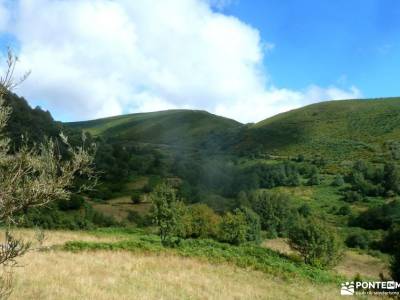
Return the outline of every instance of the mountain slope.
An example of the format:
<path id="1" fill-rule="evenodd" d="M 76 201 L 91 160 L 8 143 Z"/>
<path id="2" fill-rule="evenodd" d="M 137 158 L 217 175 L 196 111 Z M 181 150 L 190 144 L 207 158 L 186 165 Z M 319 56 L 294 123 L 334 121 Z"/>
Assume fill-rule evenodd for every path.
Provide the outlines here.
<path id="1" fill-rule="evenodd" d="M 203 145 L 209 142 L 211 136 L 222 133 L 226 130 L 233 128 L 240 127 L 240 123 L 233 120 L 214 115 L 204 111 L 190 110 L 169 110 L 157 112 L 133 114 L 81 122 L 65 123 L 68 127 L 85 130 L 96 136 L 100 136 L 122 142 L 127 142 L 131 141 L 158 144 L 165 144 L 173 146 L 180 146 L 193 147 Z"/>
<path id="2" fill-rule="evenodd" d="M 318 103 L 277 115 L 250 126 L 241 135 L 238 142 L 235 146 L 236 149 L 245 150 L 257 149 L 259 151 L 281 155 L 320 155 L 335 159 L 345 159 L 369 157 L 387 152 L 390 147 L 396 147 L 396 141 L 400 143 L 400 98 L 388 98 L 384 99 L 356 100 L 333 101 Z"/>

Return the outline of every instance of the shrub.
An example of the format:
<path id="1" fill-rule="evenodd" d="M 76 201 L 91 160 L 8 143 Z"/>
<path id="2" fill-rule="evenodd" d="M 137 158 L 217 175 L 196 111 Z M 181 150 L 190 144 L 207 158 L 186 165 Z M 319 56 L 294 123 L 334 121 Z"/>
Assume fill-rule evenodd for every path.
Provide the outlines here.
<path id="1" fill-rule="evenodd" d="M 84 203 L 84 199 L 82 196 L 74 194 L 72 194 L 69 200 L 59 200 L 58 203 L 58 207 L 59 209 L 64 211 L 71 210 L 76 210 L 81 209 Z"/>
<path id="2" fill-rule="evenodd" d="M 369 247 L 370 241 L 368 235 L 364 234 L 352 234 L 347 238 L 345 242 L 348 247 L 353 248 L 367 249 Z"/>
<path id="3" fill-rule="evenodd" d="M 251 201 L 253 210 L 260 216 L 261 226 L 262 229 L 268 232 L 269 236 L 273 237 L 278 236 L 282 236 L 286 235 L 293 215 L 290 205 L 291 200 L 287 194 L 274 192 L 264 191 L 260 191 L 262 192 L 253 193 L 251 197 Z"/>
<path id="4" fill-rule="evenodd" d="M 140 204 L 142 202 L 141 193 L 137 191 L 135 191 L 131 196 L 131 200 L 133 204 Z"/>
<path id="5" fill-rule="evenodd" d="M 333 186 L 339 187 L 344 185 L 344 183 L 345 183 L 342 175 L 336 175 L 334 179 L 331 184 Z"/>
<path id="6" fill-rule="evenodd" d="M 151 195 L 152 205 L 152 209 L 151 209 L 155 225 L 159 228 L 159 233 L 161 241 L 164 246 L 170 246 L 179 241 L 179 239 L 174 241 L 174 237 L 181 236 L 183 224 L 182 223 L 183 209 L 184 207 L 182 202 L 177 198 L 175 190 L 170 186 L 164 183 L 155 188 Z"/>
<path id="7" fill-rule="evenodd" d="M 359 193 L 356 191 L 351 190 L 346 192 L 345 192 L 343 200 L 347 202 L 352 203 L 356 202 L 361 201 L 363 200 L 363 196 Z"/>
<path id="8" fill-rule="evenodd" d="M 322 223 L 314 219 L 300 219 L 291 229 L 289 233 L 289 244 L 293 249 L 298 251 L 303 258 L 305 263 L 308 264 L 319 267 L 330 267 L 336 265 L 341 256 L 341 244 L 335 232 Z"/>
<path id="9" fill-rule="evenodd" d="M 229 212 L 224 215 L 220 224 L 219 239 L 220 241 L 236 245 L 238 245 L 246 241 L 246 237 L 248 230 L 248 226 L 246 222 L 246 217 L 242 211 L 236 209 L 233 213 Z"/>
<path id="10" fill-rule="evenodd" d="M 239 210 L 244 214 L 247 226 L 246 239 L 246 241 L 258 243 L 260 243 L 261 239 L 261 228 L 260 217 L 254 211 L 249 208 L 245 207 L 243 207 Z"/>
<path id="11" fill-rule="evenodd" d="M 374 230 L 375 229 L 380 229 L 387 230 L 392 226 L 396 224 L 400 224 L 400 200 L 396 200 L 388 203 L 373 207 L 363 212 L 357 217 L 350 221 L 350 225 L 362 227 L 362 228 Z"/>
<path id="12" fill-rule="evenodd" d="M 306 217 L 310 216 L 311 212 L 311 208 L 308 204 L 304 204 L 298 208 L 298 212 L 301 216 Z"/>
<path id="13" fill-rule="evenodd" d="M 340 215 L 344 216 L 352 214 L 351 213 L 351 209 L 349 205 L 343 205 L 345 206 L 340 207 L 338 211 L 337 210 L 337 215 Z"/>
<path id="14" fill-rule="evenodd" d="M 319 185 L 321 180 L 320 179 L 320 175 L 317 168 L 315 167 L 314 166 L 311 170 L 311 172 L 310 177 L 308 181 L 308 185 L 312 186 L 315 185 Z"/>
<path id="15" fill-rule="evenodd" d="M 185 215 L 183 219 L 184 229 L 184 237 L 201 238 L 209 238 L 216 237 L 218 232 L 218 228 L 220 221 L 220 217 L 209 207 L 205 204 L 193 204 L 195 205 L 188 206 L 185 211 Z"/>

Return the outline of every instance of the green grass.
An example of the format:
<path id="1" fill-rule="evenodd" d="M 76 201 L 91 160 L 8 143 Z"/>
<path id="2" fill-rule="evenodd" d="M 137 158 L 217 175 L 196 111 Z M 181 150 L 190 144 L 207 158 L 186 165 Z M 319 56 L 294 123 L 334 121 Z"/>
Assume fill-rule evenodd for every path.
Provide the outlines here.
<path id="1" fill-rule="evenodd" d="M 254 245 L 233 246 L 228 244 L 221 243 L 211 240 L 184 240 L 177 246 L 173 248 L 165 248 L 161 244 L 158 236 L 135 229 L 119 230 L 121 229 L 110 229 L 94 232 L 94 234 L 103 235 L 116 235 L 127 238 L 121 241 L 112 243 L 104 242 L 95 242 L 73 241 L 65 243 L 63 250 L 76 252 L 81 251 L 110 250 L 116 251 L 123 250 L 137 252 L 160 253 L 168 253 L 186 257 L 194 257 L 206 260 L 215 263 L 231 263 L 239 267 L 255 269 L 266 273 L 275 275 L 288 280 L 301 279 L 310 281 L 314 283 L 339 283 L 344 279 L 329 271 L 310 267 L 295 259 L 268 249 Z"/>
<path id="2" fill-rule="evenodd" d="M 169 110 L 157 112 L 132 114 L 83 122 L 65 123 L 70 127 L 87 131 L 96 136 L 109 137 L 119 141 L 129 142 L 133 141 L 138 142 L 154 144 L 163 144 L 181 147 L 189 147 L 198 146 L 208 141 L 209 136 L 220 133 L 231 128 L 242 126 L 239 122 L 202 111 L 192 110 Z"/>
<path id="3" fill-rule="evenodd" d="M 277 115 L 273 117 L 252 125 L 245 133 L 237 147 L 244 149 L 262 146 L 263 151 L 280 155 L 295 155 L 302 154 L 308 156 L 319 155 L 335 160 L 368 158 L 375 157 L 386 151 L 384 143 L 389 141 L 400 140 L 400 98 L 392 98 L 389 99 L 351 100 L 339 101 L 333 101 L 318 103 Z"/>

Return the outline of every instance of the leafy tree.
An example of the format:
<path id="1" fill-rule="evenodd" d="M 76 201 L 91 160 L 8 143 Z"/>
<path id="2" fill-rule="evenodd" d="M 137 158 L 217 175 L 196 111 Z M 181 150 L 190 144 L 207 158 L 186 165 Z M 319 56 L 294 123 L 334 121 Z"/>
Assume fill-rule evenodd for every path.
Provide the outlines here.
<path id="1" fill-rule="evenodd" d="M 163 246 L 170 246 L 179 241 L 173 239 L 182 235 L 183 228 L 182 219 L 184 212 L 184 207 L 182 202 L 177 198 L 175 190 L 169 185 L 162 183 L 156 187 L 150 196 L 152 203 L 152 212 L 154 223 L 159 229 L 159 233 Z"/>
<path id="2" fill-rule="evenodd" d="M 393 163 L 391 162 L 384 165 L 384 186 L 387 192 L 391 191 L 399 195 L 400 191 L 400 171 L 398 167 Z"/>
<path id="3" fill-rule="evenodd" d="M 246 222 L 246 217 L 242 211 L 236 209 L 233 213 L 229 212 L 224 215 L 220 224 L 220 230 L 219 237 L 220 241 L 225 242 L 236 245 L 238 245 L 246 241 L 246 236 L 248 232 L 248 226 Z"/>
<path id="4" fill-rule="evenodd" d="M 205 204 L 195 204 L 187 207 L 184 219 L 185 237 L 202 238 L 209 238 L 216 237 L 218 233 L 218 228 L 220 221 L 220 216 L 215 213 L 212 209 Z"/>
<path id="5" fill-rule="evenodd" d="M 270 236 L 282 236 L 286 234 L 290 224 L 292 213 L 289 196 L 286 194 L 276 192 L 262 191 L 253 193 L 251 197 L 252 207 L 255 212 L 260 216 L 261 224 L 262 229 L 267 231 Z"/>
<path id="6" fill-rule="evenodd" d="M 18 58 L 9 50 L 7 62 L 7 69 L 4 76 L 0 76 L 0 224 L 6 227 L 4 241 L 0 253 L 0 263 L 2 267 L 15 265 L 16 259 L 25 253 L 29 248 L 30 244 L 14 238 L 10 229 L 11 224 L 18 224 L 18 215 L 30 208 L 43 206 L 59 200 L 65 200 L 69 199 L 76 177 L 85 175 L 92 179 L 94 174 L 91 165 L 94 158 L 83 147 L 73 148 L 68 142 L 66 137 L 61 134 L 61 139 L 67 152 L 68 161 L 62 157 L 54 140 L 47 140 L 35 147 L 23 141 L 18 151 L 11 151 L 10 140 L 7 136 L 6 128 L 12 109 L 4 103 L 4 98 L 15 87 L 27 77 L 25 76 L 19 81 L 15 81 L 13 75 Z M 0 279 L 0 297 L 6 297 L 11 293 L 10 279 L 3 276 Z"/>
<path id="7" fill-rule="evenodd" d="M 240 211 L 244 214 L 246 223 L 248 228 L 247 227 L 246 237 L 246 241 L 253 242 L 258 244 L 261 240 L 261 226 L 260 217 L 254 211 L 247 207 L 242 207 L 241 206 Z"/>
<path id="8" fill-rule="evenodd" d="M 308 264 L 319 267 L 330 267 L 335 265 L 341 257 L 342 249 L 340 241 L 334 231 L 321 222 L 314 219 L 300 219 L 291 229 L 289 233 L 289 243 L 292 248 L 300 253 L 303 258 L 305 263 Z"/>

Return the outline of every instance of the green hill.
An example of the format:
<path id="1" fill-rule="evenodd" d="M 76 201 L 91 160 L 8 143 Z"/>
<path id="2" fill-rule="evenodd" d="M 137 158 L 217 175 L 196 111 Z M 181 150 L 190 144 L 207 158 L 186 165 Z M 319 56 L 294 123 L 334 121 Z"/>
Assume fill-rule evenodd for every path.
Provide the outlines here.
<path id="1" fill-rule="evenodd" d="M 242 126 L 239 122 L 229 119 L 214 115 L 204 111 L 192 110 L 169 110 L 157 112 L 132 114 L 81 122 L 67 123 L 68 127 L 85 130 L 95 136 L 101 136 L 113 140 L 125 142 L 133 141 L 154 144 L 164 144 L 172 146 L 178 146 L 193 147 L 203 145 L 210 142 L 212 136 L 220 134 L 229 129 Z"/>
<path id="2" fill-rule="evenodd" d="M 277 115 L 250 126 L 241 134 L 235 147 L 237 150 L 258 151 L 279 155 L 322 155 L 329 159 L 338 159 L 369 158 L 379 156 L 400 145 L 400 98 L 389 98 L 385 99 L 355 100 L 333 101 L 314 104 Z"/>

